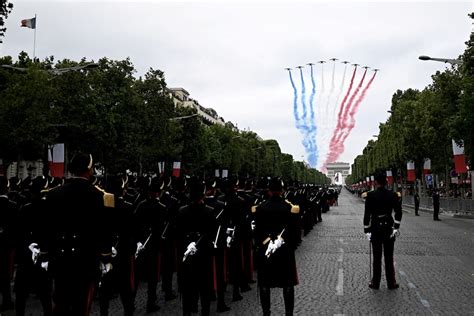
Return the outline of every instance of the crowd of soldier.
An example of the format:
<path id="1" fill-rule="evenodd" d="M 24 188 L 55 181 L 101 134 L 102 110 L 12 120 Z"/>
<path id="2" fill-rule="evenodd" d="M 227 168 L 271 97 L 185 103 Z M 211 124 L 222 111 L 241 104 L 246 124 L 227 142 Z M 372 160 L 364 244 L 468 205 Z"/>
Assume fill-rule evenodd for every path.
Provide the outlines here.
<path id="1" fill-rule="evenodd" d="M 159 311 L 157 292 L 159 280 L 165 301 L 176 299 L 178 292 L 181 296 L 184 316 L 198 311 L 198 299 L 201 298 L 201 315 L 209 315 L 211 300 L 217 300 L 217 312 L 224 312 L 230 309 L 224 299 L 227 283 L 232 286 L 232 301 L 242 300 L 242 292 L 250 291 L 259 262 L 257 250 L 268 246 L 255 240 L 255 206 L 269 199 L 268 179 L 199 179 L 195 177 L 129 177 L 125 175 L 109 175 L 102 179 L 92 176 L 93 163 L 91 155 L 79 155 L 71 164 L 72 178 L 60 180 L 41 177 L 20 181 L 0 177 L 0 286 L 3 301 L 2 310 L 16 309 L 17 315 L 24 315 L 26 302 L 30 292 L 34 291 L 41 302 L 44 315 L 87 315 L 90 311 L 93 297 L 98 296 L 101 315 L 108 315 L 110 298 L 119 293 L 125 315 L 133 315 L 135 308 L 135 298 L 139 284 L 147 284 L 146 312 Z M 329 208 L 337 200 L 338 190 L 287 182 L 281 198 L 298 207 L 298 211 L 291 215 L 292 238 L 295 248 Z M 10 282 L 14 274 L 15 305 L 12 299 Z M 173 289 L 175 271 L 177 276 L 178 289 Z M 282 236 L 274 236 L 270 243 Z"/>

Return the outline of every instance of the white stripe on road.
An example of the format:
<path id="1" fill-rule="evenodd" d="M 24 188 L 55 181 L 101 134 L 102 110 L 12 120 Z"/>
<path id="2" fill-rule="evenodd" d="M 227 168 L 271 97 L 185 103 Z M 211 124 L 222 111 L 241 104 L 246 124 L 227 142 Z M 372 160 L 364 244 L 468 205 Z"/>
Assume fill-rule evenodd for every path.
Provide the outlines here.
<path id="1" fill-rule="evenodd" d="M 343 270 L 344 269 L 340 268 L 338 274 L 338 282 L 336 288 L 336 295 L 341 296 L 343 295 Z"/>
<path id="2" fill-rule="evenodd" d="M 416 285 L 409 280 L 407 275 L 404 271 L 400 270 L 399 269 L 399 274 L 405 278 L 408 284 L 409 288 L 414 289 L 417 296 L 423 306 L 426 307 L 431 314 L 434 315 L 434 312 L 431 310 L 429 302 L 425 299 L 422 298 L 421 295 L 417 289 L 416 291 Z"/>

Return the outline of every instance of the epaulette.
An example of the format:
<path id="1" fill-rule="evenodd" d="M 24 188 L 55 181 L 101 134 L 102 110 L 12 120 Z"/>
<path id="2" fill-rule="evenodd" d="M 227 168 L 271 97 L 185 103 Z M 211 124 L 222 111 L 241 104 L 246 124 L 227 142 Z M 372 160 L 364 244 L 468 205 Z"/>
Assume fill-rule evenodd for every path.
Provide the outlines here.
<path id="1" fill-rule="evenodd" d="M 251 207 L 251 213 L 256 213 L 256 209 L 258 205 L 255 205 Z"/>
<path id="2" fill-rule="evenodd" d="M 96 189 L 103 193 L 103 202 L 105 207 L 115 208 L 115 198 L 113 194 L 107 192 L 101 188 L 97 186 L 95 186 Z"/>
<path id="3" fill-rule="evenodd" d="M 361 198 L 365 199 L 367 196 L 367 192 L 363 192 L 361 195 Z"/>
<path id="4" fill-rule="evenodd" d="M 287 202 L 290 206 L 291 204 L 291 213 L 295 214 L 299 214 L 300 210 L 300 207 L 297 205 L 293 205 L 290 201 L 286 200 L 284 201 Z"/>
<path id="5" fill-rule="evenodd" d="M 398 197 L 399 198 L 403 197 L 402 196 L 400 192 L 396 192 L 396 193 Z"/>

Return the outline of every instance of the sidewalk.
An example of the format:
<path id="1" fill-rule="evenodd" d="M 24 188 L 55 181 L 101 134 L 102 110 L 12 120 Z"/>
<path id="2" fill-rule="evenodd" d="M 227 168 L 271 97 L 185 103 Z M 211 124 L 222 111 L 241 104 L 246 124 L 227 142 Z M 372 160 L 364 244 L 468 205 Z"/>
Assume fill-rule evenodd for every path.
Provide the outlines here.
<path id="1" fill-rule="evenodd" d="M 474 219 L 474 214 L 471 212 L 448 211 L 447 211 L 440 209 L 440 215 L 451 216 L 449 217 L 459 218 Z M 407 213 L 414 213 L 414 206 L 410 204 L 402 204 L 403 211 Z M 419 210 L 421 212 L 433 214 L 433 209 L 431 208 L 420 207 Z M 408 211 L 407 208 L 411 210 L 412 211 Z"/>

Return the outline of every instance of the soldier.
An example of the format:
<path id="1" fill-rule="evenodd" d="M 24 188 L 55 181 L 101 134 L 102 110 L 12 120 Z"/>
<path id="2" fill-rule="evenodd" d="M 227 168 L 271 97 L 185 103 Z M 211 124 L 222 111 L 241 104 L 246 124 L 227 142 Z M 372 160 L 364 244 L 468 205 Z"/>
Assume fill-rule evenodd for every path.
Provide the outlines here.
<path id="1" fill-rule="evenodd" d="M 415 216 L 419 216 L 420 197 L 417 191 L 415 191 L 414 198 L 415 214 Z"/>
<path id="2" fill-rule="evenodd" d="M 159 256 L 161 237 L 165 225 L 166 207 L 159 199 L 160 194 L 164 187 L 164 182 L 158 178 L 154 178 L 150 180 L 150 184 L 147 190 L 148 194 L 146 198 L 137 207 L 134 215 L 137 226 L 137 267 L 143 267 L 138 269 L 144 273 L 143 277 L 147 282 L 148 287 L 147 292 L 147 307 L 146 309 L 148 313 L 159 310 L 157 303 L 157 286 L 159 275 Z"/>
<path id="3" fill-rule="evenodd" d="M 44 176 L 39 176 L 32 180 L 29 190 L 31 197 L 31 202 L 23 206 L 20 210 L 20 216 L 19 221 L 23 224 L 19 227 L 17 249 L 17 266 L 15 282 L 15 288 L 16 298 L 15 302 L 16 314 L 20 316 L 25 314 L 25 310 L 26 300 L 31 289 L 32 285 L 42 304 L 44 315 L 52 315 L 52 309 L 51 295 L 52 289 L 52 282 L 48 271 L 48 265 L 46 264 L 49 260 L 48 256 L 50 237 L 50 229 L 48 220 L 50 211 L 46 206 L 46 202 L 42 196 L 42 191 L 46 190 L 48 186 L 48 181 Z"/>
<path id="4" fill-rule="evenodd" d="M 201 299 L 201 316 L 209 315 L 210 311 L 210 295 L 213 289 L 212 256 L 212 251 L 213 247 L 212 242 L 216 227 L 216 221 L 213 215 L 213 209 L 204 203 L 205 184 L 195 179 L 190 186 L 190 195 L 191 203 L 180 208 L 177 220 L 177 234 L 179 247 L 178 248 L 178 261 L 181 265 L 178 274 L 178 281 L 182 293 L 183 315 L 188 316 L 194 311 L 200 296 Z"/>
<path id="5" fill-rule="evenodd" d="M 439 217 L 440 203 L 440 195 L 438 189 L 434 189 L 432 194 L 433 212 L 433 219 L 436 221 L 440 221 Z"/>
<path id="6" fill-rule="evenodd" d="M 243 264 L 243 249 L 242 238 L 244 235 L 247 227 L 245 227 L 246 219 L 244 199 L 237 195 L 236 185 L 237 183 L 235 179 L 226 179 L 222 184 L 224 195 L 220 196 L 219 200 L 226 204 L 226 212 L 228 212 L 229 220 L 229 226 L 225 229 L 228 235 L 227 240 L 227 246 L 229 249 L 229 259 L 230 281 L 233 285 L 233 292 L 232 301 L 238 301 L 243 299 L 239 291 L 245 292 L 251 289 L 244 275 Z"/>
<path id="7" fill-rule="evenodd" d="M 74 177 L 62 185 L 48 192 L 47 202 L 51 210 L 51 222 L 55 225 L 50 225 L 52 235 L 50 249 L 51 255 L 49 266 L 53 275 L 54 284 L 53 301 L 54 299 L 53 315 L 89 315 L 94 291 L 94 286 L 98 280 L 101 263 L 106 271 L 110 270 L 111 245 L 107 243 L 105 216 L 105 207 L 113 206 L 111 201 L 100 191 L 92 185 L 89 181 L 93 171 L 93 160 L 91 155 L 79 153 L 75 155 L 70 164 L 70 170 Z"/>
<path id="8" fill-rule="evenodd" d="M 13 308 L 13 303 L 11 297 L 11 290 L 10 285 L 13 269 L 13 256 L 15 237 L 14 233 L 17 224 L 18 208 L 16 203 L 10 200 L 8 196 L 9 186 L 9 182 L 6 177 L 0 175 L 0 292 L 2 295 L 2 304 L 0 307 L 0 311 L 5 311 Z"/>
<path id="9" fill-rule="evenodd" d="M 282 196 L 283 186 L 281 179 L 277 178 L 273 178 L 270 182 L 269 187 L 270 195 L 269 199 L 252 208 L 252 211 L 255 215 L 255 243 L 257 247 L 257 257 L 258 263 L 257 280 L 260 293 L 260 300 L 263 313 L 264 316 L 270 315 L 271 311 L 270 302 L 270 289 L 276 287 L 283 288 L 283 294 L 285 306 L 285 315 L 293 315 L 294 303 L 294 286 L 298 284 L 298 279 L 296 266 L 295 253 L 298 239 L 297 237 L 298 231 L 292 216 L 299 213 L 299 207 L 284 200 Z"/>
<path id="10" fill-rule="evenodd" d="M 217 189 L 216 191 L 217 181 L 214 179 L 209 179 L 206 185 L 205 204 L 211 206 L 213 209 L 213 215 L 217 222 L 217 228 L 214 234 L 213 239 L 215 266 L 216 289 L 217 305 L 217 312 L 220 313 L 225 312 L 230 310 L 230 307 L 225 304 L 225 289 L 226 285 L 225 264 L 226 240 L 226 229 L 230 224 L 229 212 L 227 211 L 225 203 L 217 199 Z"/>
<path id="11" fill-rule="evenodd" d="M 396 289 L 400 286 L 396 283 L 393 257 L 395 237 L 398 235 L 398 231 L 402 217 L 401 200 L 401 196 L 384 188 L 387 182 L 385 173 L 381 172 L 375 176 L 375 183 L 376 189 L 367 193 L 367 197 L 365 203 L 365 210 L 363 222 L 364 226 L 364 231 L 372 244 L 373 254 L 373 277 L 368 286 L 373 289 L 379 289 L 381 277 L 381 271 L 382 249 L 384 254 L 387 285 L 389 289 Z M 395 211 L 395 221 L 392 216 L 392 211 Z"/>
<path id="12" fill-rule="evenodd" d="M 115 207 L 106 209 L 109 211 L 108 217 L 111 221 L 110 226 L 112 229 L 111 234 L 114 246 L 112 252 L 114 269 L 113 273 L 107 275 L 102 278 L 99 288 L 100 311 L 101 315 L 108 315 L 109 301 L 113 293 L 113 287 L 116 285 L 121 298 L 125 316 L 133 315 L 134 309 L 134 290 L 135 286 L 134 273 L 135 257 L 136 245 L 133 218 L 134 209 L 132 204 L 124 200 L 125 190 L 125 182 L 121 176 L 110 175 L 106 177 L 106 190 L 114 195 Z"/>

